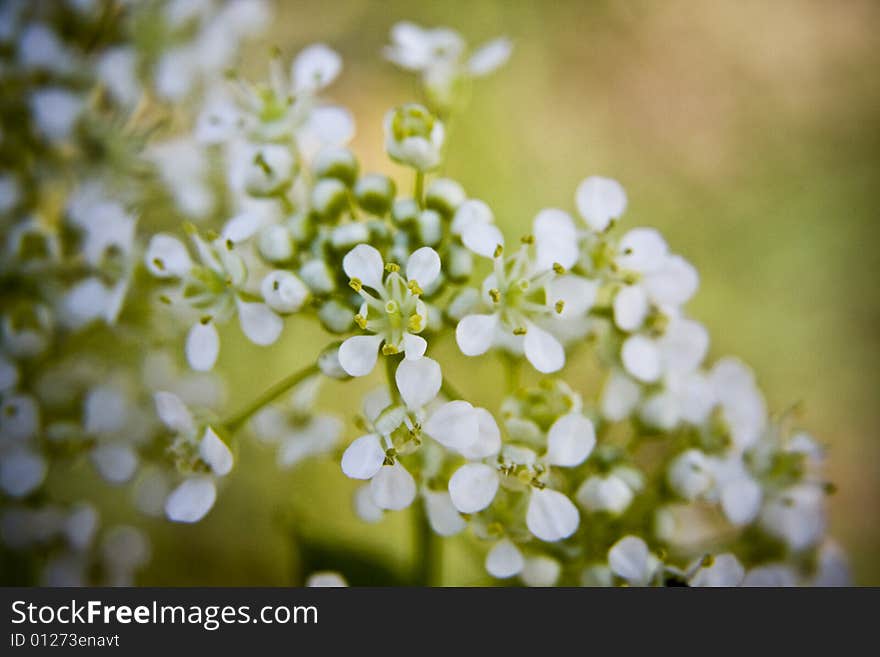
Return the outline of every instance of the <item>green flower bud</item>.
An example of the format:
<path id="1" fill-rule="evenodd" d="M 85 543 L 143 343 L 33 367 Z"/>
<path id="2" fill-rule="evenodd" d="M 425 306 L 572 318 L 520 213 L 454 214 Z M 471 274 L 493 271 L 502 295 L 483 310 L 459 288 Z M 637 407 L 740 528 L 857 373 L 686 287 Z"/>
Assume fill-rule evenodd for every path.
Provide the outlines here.
<path id="1" fill-rule="evenodd" d="M 444 270 L 450 279 L 455 282 L 461 282 L 465 281 L 470 277 L 473 270 L 473 256 L 471 251 L 458 245 L 451 245 L 447 257 L 447 261 Z"/>
<path id="2" fill-rule="evenodd" d="M 325 348 L 318 357 L 317 363 L 320 370 L 327 377 L 339 380 L 347 380 L 352 378 L 342 367 L 339 361 L 338 354 L 339 347 L 341 343 L 337 342 Z"/>
<path id="3" fill-rule="evenodd" d="M 316 219 L 313 214 L 306 212 L 298 212 L 290 217 L 286 223 L 287 229 L 295 242 L 301 244 L 306 244 L 312 242 L 316 232 Z"/>
<path id="4" fill-rule="evenodd" d="M 294 244 L 288 228 L 282 225 L 274 224 L 263 228 L 260 232 L 258 238 L 258 248 L 261 256 L 268 261 L 277 264 L 289 261 L 294 256 Z"/>
<path id="5" fill-rule="evenodd" d="M 443 123 L 437 119 L 423 106 L 416 104 L 408 104 L 389 111 L 385 118 L 385 143 L 388 154 L 395 161 L 422 171 L 432 170 L 441 164 L 442 150 L 445 135 Z"/>
<path id="6" fill-rule="evenodd" d="M 418 226 L 418 233 L 422 243 L 430 246 L 438 244 L 442 238 L 443 234 L 443 224 L 442 219 L 439 213 L 433 210 L 425 210 L 419 214 L 417 226 Z"/>
<path id="7" fill-rule="evenodd" d="M 357 159 L 349 149 L 343 148 L 328 148 L 320 152 L 314 160 L 312 168 L 315 178 L 331 178 L 339 180 L 349 187 L 353 185 L 357 177 L 359 166 Z"/>
<path id="8" fill-rule="evenodd" d="M 447 219 L 451 217 L 460 204 L 464 202 L 467 198 L 463 188 L 457 181 L 447 178 L 439 178 L 432 182 L 426 191 L 426 206 L 430 209 L 435 210 Z"/>
<path id="9" fill-rule="evenodd" d="M 392 218 L 394 222 L 401 226 L 413 225 L 417 223 L 420 211 L 417 202 L 412 199 L 400 199 L 395 201 L 392 210 Z"/>
<path id="10" fill-rule="evenodd" d="M 344 184 L 335 178 L 325 178 L 317 181 L 312 191 L 311 198 L 312 207 L 317 214 L 326 219 L 335 219 L 347 205 L 347 190 Z"/>
<path id="11" fill-rule="evenodd" d="M 358 204 L 369 213 L 379 216 L 383 216 L 389 211 L 396 192 L 396 187 L 392 179 L 382 174 L 368 174 L 359 179 L 355 185 L 354 192 Z"/>
<path id="12" fill-rule="evenodd" d="M 331 243 L 334 249 L 341 251 L 349 249 L 358 244 L 369 242 L 369 229 L 366 223 L 358 222 L 351 222 L 337 226 L 333 231 L 331 237 Z"/>
<path id="13" fill-rule="evenodd" d="M 335 289 L 336 285 L 332 272 L 325 262 L 320 259 L 313 259 L 304 264 L 300 269 L 299 276 L 314 294 L 327 294 L 331 292 Z"/>

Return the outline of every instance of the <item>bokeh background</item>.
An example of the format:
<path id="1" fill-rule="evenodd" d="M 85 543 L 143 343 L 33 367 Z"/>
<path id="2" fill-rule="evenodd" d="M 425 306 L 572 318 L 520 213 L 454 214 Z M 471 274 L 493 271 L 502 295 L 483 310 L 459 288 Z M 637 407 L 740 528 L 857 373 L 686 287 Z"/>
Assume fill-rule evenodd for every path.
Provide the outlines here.
<path id="1" fill-rule="evenodd" d="M 487 200 L 509 236 L 526 232 L 536 212 L 547 205 L 573 209 L 573 189 L 587 175 L 600 174 L 620 179 L 629 193 L 628 226 L 653 225 L 702 272 L 701 290 L 688 309 L 711 330 L 713 357 L 736 353 L 753 366 L 774 411 L 799 403 L 800 423 L 830 447 L 829 476 L 838 486 L 831 508 L 831 530 L 848 551 L 857 584 L 880 584 L 880 348 L 880 235 L 877 197 L 880 169 L 880 2 L 848 0 L 553 2 L 447 0 L 434 2 L 322 0 L 280 3 L 270 36 L 246 52 L 243 68 L 262 75 L 270 46 L 278 45 L 287 56 L 313 41 L 324 41 L 343 53 L 346 68 L 330 95 L 353 110 L 359 126 L 354 146 L 366 169 L 402 175 L 383 155 L 381 119 L 388 107 L 417 98 L 415 80 L 382 60 L 380 52 L 392 23 L 405 18 L 428 26 L 447 25 L 461 31 L 472 45 L 505 33 L 516 43 L 509 65 L 475 87 L 469 110 L 454 126 L 446 173 L 462 182 L 470 195 Z M 196 526 L 147 525 L 154 539 L 154 560 L 139 580 L 144 584 L 227 584 L 276 585 L 302 582 L 303 571 L 343 564 L 360 580 L 404 577 L 413 560 L 411 518 L 404 511 L 370 527 L 359 522 L 351 510 L 352 483 L 331 463 L 311 463 L 291 472 L 278 471 L 270 448 L 244 440 L 237 467 L 208 518 Z M 221 368 L 231 377 L 231 405 L 246 403 L 262 388 L 310 360 L 326 338 L 295 318 L 277 346 L 267 351 L 245 342 L 234 328 L 225 334 Z M 444 584 L 483 584 L 483 549 L 463 536 L 449 541 L 444 553 Z M 438 352 L 457 384 L 485 405 L 494 402 L 502 368 L 463 369 L 464 359 L 447 343 Z M 351 412 L 358 393 L 372 383 L 329 384 L 322 398 L 328 408 Z M 588 366 L 573 363 L 573 380 L 588 394 L 598 385 Z M 129 504 L 108 490 L 109 505 L 124 518 Z"/>

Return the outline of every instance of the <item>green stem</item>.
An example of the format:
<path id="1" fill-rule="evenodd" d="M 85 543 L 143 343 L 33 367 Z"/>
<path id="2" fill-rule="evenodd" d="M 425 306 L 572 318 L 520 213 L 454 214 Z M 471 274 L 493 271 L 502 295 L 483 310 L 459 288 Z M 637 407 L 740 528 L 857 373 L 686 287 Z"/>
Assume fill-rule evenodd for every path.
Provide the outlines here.
<path id="1" fill-rule="evenodd" d="M 414 190 L 414 198 L 421 209 L 424 209 L 423 189 L 424 187 L 424 172 L 418 169 L 416 172 Z"/>
<path id="2" fill-rule="evenodd" d="M 380 356 L 384 361 L 387 383 L 392 401 L 396 404 L 401 402 L 401 397 L 397 387 L 395 374 L 398 365 L 402 358 L 393 356 L 386 356 Z"/>
<path id="3" fill-rule="evenodd" d="M 417 503 L 414 507 L 415 514 L 414 531 L 414 562 L 415 566 L 414 581 L 415 586 L 442 586 L 442 539 L 435 535 L 430 525 L 424 505 Z"/>
<path id="4" fill-rule="evenodd" d="M 317 364 L 313 364 L 292 374 L 273 385 L 256 398 L 253 402 L 236 414 L 221 423 L 230 434 L 234 433 L 253 415 L 260 409 L 273 401 L 282 394 L 300 383 L 309 377 L 319 373 L 319 368 Z"/>

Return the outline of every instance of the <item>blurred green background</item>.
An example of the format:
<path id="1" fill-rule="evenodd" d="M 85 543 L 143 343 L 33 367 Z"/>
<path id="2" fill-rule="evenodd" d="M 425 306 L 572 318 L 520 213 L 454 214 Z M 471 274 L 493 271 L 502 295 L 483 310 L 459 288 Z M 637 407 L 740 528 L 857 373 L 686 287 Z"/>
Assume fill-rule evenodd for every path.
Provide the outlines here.
<path id="1" fill-rule="evenodd" d="M 867 1 L 471 2 L 322 1 L 281 3 L 269 38 L 246 53 L 245 67 L 262 74 L 270 44 L 291 56 L 306 44 L 322 40 L 342 52 L 346 67 L 330 96 L 351 108 L 359 125 L 354 147 L 366 169 L 402 175 L 383 155 L 381 119 L 388 107 L 416 98 L 416 81 L 380 58 L 391 24 L 404 18 L 427 26 L 446 25 L 459 29 L 473 46 L 503 33 L 515 40 L 515 52 L 506 68 L 476 85 L 468 113 L 455 124 L 446 173 L 461 181 L 470 195 L 487 200 L 509 236 L 525 232 L 537 210 L 550 205 L 573 210 L 574 187 L 587 175 L 600 174 L 620 179 L 630 194 L 625 226 L 652 225 L 662 230 L 673 248 L 695 263 L 702 276 L 701 291 L 688 308 L 713 334 L 712 357 L 735 353 L 753 365 L 774 411 L 802 401 L 802 424 L 830 447 L 829 476 L 838 486 L 831 508 L 831 531 L 847 549 L 858 584 L 880 584 L 880 407 L 877 402 L 880 316 L 877 191 L 880 180 L 880 3 Z M 301 582 L 301 567 L 333 566 L 309 545 L 366 551 L 400 574 L 412 563 L 411 532 L 407 513 L 389 514 L 380 525 L 364 526 L 350 511 L 354 486 L 333 463 L 309 464 L 289 473 L 276 470 L 271 449 L 245 440 L 237 467 L 208 518 L 193 528 L 154 522 L 155 559 L 140 581 L 145 584 L 287 584 Z M 277 347 L 266 351 L 243 341 L 234 329 L 225 334 L 221 366 L 232 375 L 232 404 L 237 407 L 269 383 L 309 361 L 326 338 L 294 319 Z M 484 583 L 482 548 L 459 536 L 445 550 L 444 584 Z M 492 388 L 502 369 L 470 369 L 459 385 L 485 405 L 498 400 Z M 327 387 L 325 404 L 345 412 L 370 381 Z M 448 343 L 436 352 L 452 376 L 464 361 Z M 573 379 L 588 393 L 597 383 L 575 363 Z"/>

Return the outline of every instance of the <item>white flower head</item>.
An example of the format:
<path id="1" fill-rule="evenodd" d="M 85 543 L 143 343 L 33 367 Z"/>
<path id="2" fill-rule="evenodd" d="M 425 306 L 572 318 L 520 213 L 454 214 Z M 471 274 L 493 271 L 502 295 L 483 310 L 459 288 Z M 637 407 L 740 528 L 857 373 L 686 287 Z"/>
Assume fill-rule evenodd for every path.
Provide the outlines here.
<path id="1" fill-rule="evenodd" d="M 421 299 L 422 290 L 433 284 L 440 274 L 440 258 L 431 247 L 422 247 L 409 256 L 403 276 L 398 265 L 385 265 L 380 253 L 372 246 L 361 244 L 352 249 L 343 259 L 343 268 L 351 280 L 350 285 L 365 300 L 355 320 L 361 328 L 372 333 L 348 338 L 339 348 L 339 361 L 344 370 L 352 376 L 364 376 L 373 371 L 381 345 L 383 354 L 388 356 L 403 352 L 409 360 L 417 360 L 423 356 L 428 344 L 419 334 L 427 324 L 427 307 Z M 388 274 L 382 278 L 387 268 Z"/>

